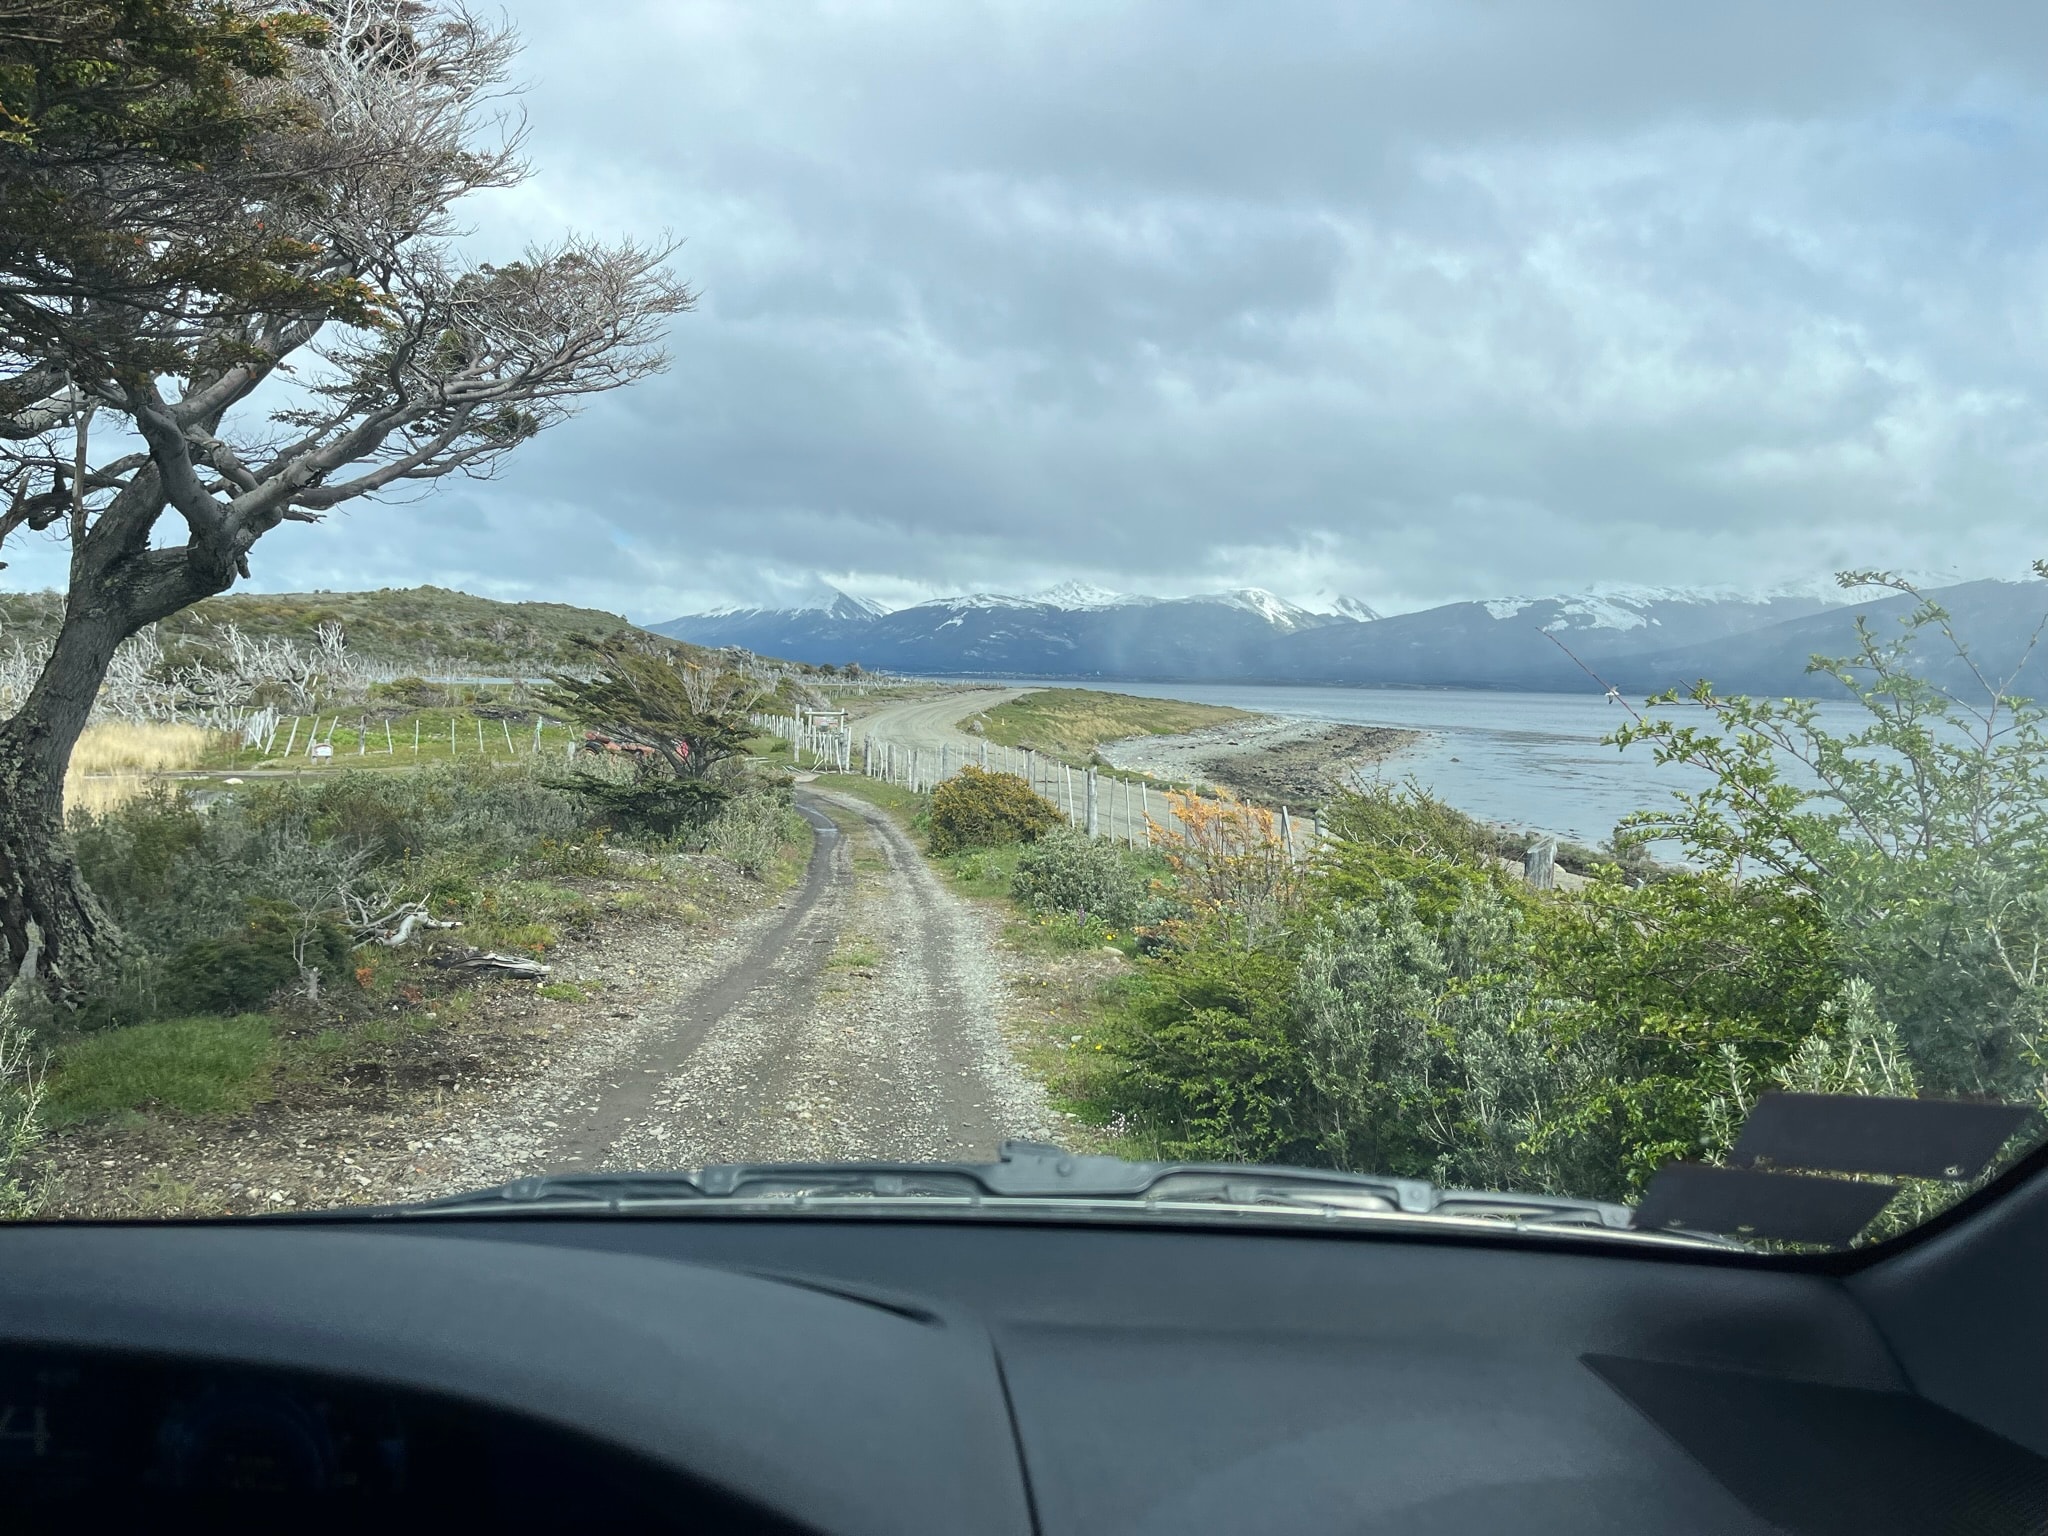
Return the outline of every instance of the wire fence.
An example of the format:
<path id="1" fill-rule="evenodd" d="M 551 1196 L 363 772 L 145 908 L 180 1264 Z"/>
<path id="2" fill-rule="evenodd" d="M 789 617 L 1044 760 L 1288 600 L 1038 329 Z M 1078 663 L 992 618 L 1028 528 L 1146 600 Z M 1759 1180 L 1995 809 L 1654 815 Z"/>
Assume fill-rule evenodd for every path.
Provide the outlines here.
<path id="1" fill-rule="evenodd" d="M 875 735 L 856 735 L 841 713 L 827 711 L 795 716 L 763 714 L 752 717 L 755 729 L 791 743 L 794 764 L 822 771 L 853 773 L 925 794 L 968 767 L 1016 775 L 1052 804 L 1074 828 L 1136 848 L 1156 846 L 1163 840 L 1185 843 L 1214 831 L 1189 827 L 1175 810 L 1168 792 L 1140 777 L 1102 773 L 1094 766 L 1079 768 L 1052 755 L 984 740 L 934 746 L 908 744 Z M 1326 839 L 1316 811 L 1298 815 L 1285 804 L 1271 812 L 1240 819 L 1249 837 L 1274 840 L 1295 862 L 1308 858 Z"/>
<path id="2" fill-rule="evenodd" d="M 283 716 L 269 709 L 243 731 L 242 745 L 267 760 L 316 764 L 377 756 L 412 759 L 478 757 L 503 761 L 540 754 L 562 740 L 572 757 L 583 739 L 567 727 L 536 714 L 530 725 L 503 717 L 449 715 L 373 716 L 365 712 Z"/>

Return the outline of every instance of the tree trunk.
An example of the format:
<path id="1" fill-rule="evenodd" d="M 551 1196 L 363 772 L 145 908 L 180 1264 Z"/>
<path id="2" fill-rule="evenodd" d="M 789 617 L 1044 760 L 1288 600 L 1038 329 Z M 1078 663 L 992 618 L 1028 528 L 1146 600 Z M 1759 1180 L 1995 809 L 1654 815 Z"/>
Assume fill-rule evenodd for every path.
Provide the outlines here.
<path id="1" fill-rule="evenodd" d="M 102 978 L 123 949 L 118 931 L 83 880 L 64 827 L 63 785 L 68 762 L 118 646 L 136 631 L 232 584 L 233 566 L 198 558 L 188 549 L 147 549 L 149 518 L 117 518 L 131 496 L 147 510 L 149 484 L 124 493 L 75 553 L 64 621 L 42 673 L 19 712 L 0 724 L 0 992 L 31 977 L 58 1001 L 73 1005 Z"/>
<path id="2" fill-rule="evenodd" d="M 58 1001 L 75 1002 L 119 954 L 119 936 L 81 876 L 64 830 L 63 782 L 69 759 L 116 647 L 129 631 L 121 616 L 101 608 L 72 607 L 43 673 L 19 713 L 0 724 L 0 992 L 18 979 L 43 985 Z"/>

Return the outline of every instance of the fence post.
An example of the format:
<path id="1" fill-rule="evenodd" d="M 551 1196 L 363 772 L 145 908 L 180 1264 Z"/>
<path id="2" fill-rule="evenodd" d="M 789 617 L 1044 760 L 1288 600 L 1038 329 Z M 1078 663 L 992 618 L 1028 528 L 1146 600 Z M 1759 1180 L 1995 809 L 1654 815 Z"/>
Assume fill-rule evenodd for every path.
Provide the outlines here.
<path id="1" fill-rule="evenodd" d="M 296 736 L 299 728 L 299 718 L 295 715 L 292 720 L 291 729 L 284 757 L 289 758 L 296 740 Z"/>
<path id="2" fill-rule="evenodd" d="M 942 783 L 948 776 L 950 772 L 950 748 L 948 744 L 942 743 L 940 750 L 941 755 L 938 779 Z"/>
<path id="3" fill-rule="evenodd" d="M 1086 793 L 1086 833 L 1091 838 L 1098 836 L 1097 774 L 1096 769 L 1091 766 L 1086 771 L 1085 789 Z"/>
<path id="4" fill-rule="evenodd" d="M 416 715 L 415 720 L 415 730 L 413 744 L 413 753 L 417 758 L 420 746 L 421 719 Z"/>
<path id="5" fill-rule="evenodd" d="M 1279 827 L 1281 839 L 1287 860 L 1291 865 L 1295 860 L 1293 833 L 1289 808 L 1283 804 L 1280 811 Z"/>
<path id="6" fill-rule="evenodd" d="M 1555 864 L 1556 844 L 1554 840 L 1544 838 L 1532 844 L 1525 857 L 1525 881 L 1532 888 L 1547 890 L 1553 888 L 1555 881 Z"/>
<path id="7" fill-rule="evenodd" d="M 387 755 L 395 755 L 395 747 L 392 736 L 388 717 L 383 721 L 387 742 Z"/>
<path id="8" fill-rule="evenodd" d="M 450 727 L 451 761 L 457 754 L 456 720 L 451 714 Z"/>
<path id="9" fill-rule="evenodd" d="M 531 755 L 539 755 L 541 744 L 542 732 L 544 724 L 544 716 L 536 714 Z"/>
<path id="10" fill-rule="evenodd" d="M 517 755 L 509 730 L 509 721 L 501 716 L 501 725 L 508 749 L 508 759 Z"/>

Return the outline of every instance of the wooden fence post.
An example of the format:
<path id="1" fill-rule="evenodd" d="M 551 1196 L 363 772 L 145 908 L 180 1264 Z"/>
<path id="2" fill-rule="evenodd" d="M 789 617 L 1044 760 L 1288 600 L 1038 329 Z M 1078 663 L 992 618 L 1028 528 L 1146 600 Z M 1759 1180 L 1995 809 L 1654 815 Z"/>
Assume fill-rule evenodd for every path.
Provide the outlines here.
<path id="1" fill-rule="evenodd" d="M 1524 879 L 1531 888 L 1547 890 L 1553 888 L 1555 881 L 1555 865 L 1556 843 L 1552 839 L 1544 838 L 1532 844 L 1525 857 Z"/>
<path id="2" fill-rule="evenodd" d="M 292 720 L 291 729 L 284 757 L 289 758 L 296 740 L 299 727 L 299 718 L 295 715 Z"/>
<path id="3" fill-rule="evenodd" d="M 1086 771 L 1085 781 L 1086 803 L 1085 819 L 1086 823 L 1086 834 L 1092 839 L 1099 835 L 1097 794 L 1097 773 L 1095 767 L 1091 766 Z"/>

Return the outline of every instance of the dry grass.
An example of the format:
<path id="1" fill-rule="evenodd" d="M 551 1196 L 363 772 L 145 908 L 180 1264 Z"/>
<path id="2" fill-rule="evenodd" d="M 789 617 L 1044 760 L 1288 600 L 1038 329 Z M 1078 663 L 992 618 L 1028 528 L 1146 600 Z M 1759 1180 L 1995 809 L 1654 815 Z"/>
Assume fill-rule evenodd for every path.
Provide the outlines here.
<path id="1" fill-rule="evenodd" d="M 1104 742 L 1146 735 L 1173 735 L 1248 719 L 1249 713 L 1233 708 L 1080 689 L 1043 689 L 991 708 L 978 716 L 990 741 L 1013 747 L 1027 746 L 1082 763 Z"/>
<path id="2" fill-rule="evenodd" d="M 171 723 L 104 722 L 88 726 L 74 748 L 70 765 L 72 773 L 99 774 L 129 772 L 150 773 L 199 767 L 208 755 L 225 749 L 227 742 L 219 734 L 196 726 Z"/>
<path id="3" fill-rule="evenodd" d="M 196 726 L 168 723 L 104 722 L 88 726 L 74 749 L 66 776 L 65 803 L 68 811 L 87 811 L 99 816 L 145 793 L 156 773 L 193 768 L 230 746 L 224 737 Z"/>

